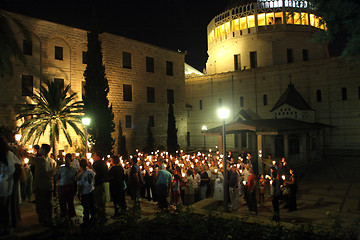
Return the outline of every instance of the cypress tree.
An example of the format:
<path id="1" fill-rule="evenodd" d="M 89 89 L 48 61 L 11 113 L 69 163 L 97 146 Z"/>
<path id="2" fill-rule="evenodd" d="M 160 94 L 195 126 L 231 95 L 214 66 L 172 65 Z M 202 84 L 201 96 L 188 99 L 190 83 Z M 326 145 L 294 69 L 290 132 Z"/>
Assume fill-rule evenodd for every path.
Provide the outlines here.
<path id="1" fill-rule="evenodd" d="M 151 154 L 150 153 L 154 151 L 154 143 L 155 139 L 154 139 L 150 124 L 150 118 L 149 120 L 147 130 L 146 147 L 145 145 L 144 152 Z"/>
<path id="2" fill-rule="evenodd" d="M 167 141 L 167 148 L 169 153 L 174 154 L 178 148 L 177 134 L 176 121 L 175 119 L 173 105 L 169 103 L 168 120 Z"/>
<path id="3" fill-rule="evenodd" d="M 126 148 L 126 138 L 123 134 L 121 123 L 120 119 L 119 121 L 119 127 L 118 138 L 117 151 L 119 155 L 123 157 L 123 159 L 127 159 L 128 155 Z"/>
<path id="4" fill-rule="evenodd" d="M 87 35 L 88 42 L 87 61 L 87 66 L 84 73 L 85 81 L 85 95 L 83 96 L 84 106 L 84 111 L 86 116 L 91 118 L 91 123 L 88 129 L 88 132 L 90 136 L 90 140 L 94 145 L 94 151 L 100 151 L 105 154 L 110 154 L 112 151 L 114 143 L 114 139 L 112 138 L 111 133 L 114 132 L 115 125 L 113 121 L 114 117 L 112 109 L 112 105 L 110 105 L 107 96 L 109 92 L 109 87 L 105 72 L 105 67 L 103 64 L 103 58 L 101 48 L 101 43 L 99 39 L 99 34 L 95 20 L 91 30 Z"/>

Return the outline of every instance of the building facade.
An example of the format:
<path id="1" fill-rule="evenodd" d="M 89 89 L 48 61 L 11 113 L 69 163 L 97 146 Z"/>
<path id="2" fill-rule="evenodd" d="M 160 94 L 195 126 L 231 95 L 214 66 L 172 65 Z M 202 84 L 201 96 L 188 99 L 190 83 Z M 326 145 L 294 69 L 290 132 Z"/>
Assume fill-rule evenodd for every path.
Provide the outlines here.
<path id="1" fill-rule="evenodd" d="M 116 128 L 113 137 L 116 141 L 114 149 L 116 149 L 118 129 L 120 121 L 125 136 L 128 151 L 132 152 L 145 146 L 145 140 L 147 136 L 147 125 L 151 125 L 155 140 L 155 146 L 166 146 L 168 104 L 173 103 L 178 131 L 178 141 L 180 146 L 185 145 L 187 122 L 184 95 L 185 91 L 184 74 L 184 54 L 145 43 L 107 33 L 100 34 L 103 57 L 103 61 L 109 86 L 108 100 L 113 107 L 114 121 Z M 14 60 L 14 75 L 10 78 L 1 80 L 3 84 L 0 95 L 1 108 L 0 109 L 1 125 L 20 126 L 21 120 L 14 122 L 20 104 L 31 102 L 30 96 L 38 91 L 42 80 L 46 79 L 60 81 L 66 85 L 71 84 L 71 91 L 77 93 L 78 101 L 83 94 L 84 78 L 83 74 L 86 67 L 87 31 L 17 14 L 7 13 L 13 18 L 21 22 L 30 32 L 30 39 L 23 36 L 21 31 L 14 23 L 12 26 L 19 44 L 22 48 L 26 61 L 26 65 Z M 77 140 L 72 148 L 68 146 L 64 137 L 60 136 L 60 143 L 59 150 L 72 151 L 77 148 L 82 148 L 81 143 Z M 47 142 L 46 136 L 39 142 Z M 72 138 L 76 139 L 76 135 L 72 134 Z"/>
<path id="2" fill-rule="evenodd" d="M 201 130 L 204 124 L 209 129 L 220 127 L 222 123 L 217 114 L 218 107 L 230 108 L 231 116 L 225 123 L 233 123 L 246 116 L 254 120 L 285 118 L 294 119 L 292 106 L 273 109 L 291 83 L 310 107 L 301 111 L 302 117 L 299 121 L 320 123 L 330 126 L 326 130 L 312 131 L 306 138 L 310 140 L 302 143 L 301 132 L 289 136 L 290 145 L 286 146 L 297 155 L 313 149 L 335 153 L 343 151 L 360 153 L 359 105 L 360 101 L 360 68 L 357 62 L 340 58 L 330 58 L 326 45 L 313 41 L 314 33 L 326 30 L 326 25 L 315 15 L 308 1 L 264 0 L 252 1 L 233 1 L 231 7 L 211 20 L 208 26 L 208 47 L 207 74 L 194 76 L 194 74 L 186 76 L 186 99 L 188 115 L 188 147 L 200 149 L 221 145 L 221 132 L 213 136 Z M 256 156 L 256 151 L 262 149 L 265 155 L 269 153 L 278 157 L 284 154 L 284 150 L 278 152 L 279 135 L 265 136 L 259 144 L 257 131 L 244 130 L 227 132 L 227 148 L 237 151 L 250 151 Z M 293 149 L 291 137 L 298 146 Z"/>

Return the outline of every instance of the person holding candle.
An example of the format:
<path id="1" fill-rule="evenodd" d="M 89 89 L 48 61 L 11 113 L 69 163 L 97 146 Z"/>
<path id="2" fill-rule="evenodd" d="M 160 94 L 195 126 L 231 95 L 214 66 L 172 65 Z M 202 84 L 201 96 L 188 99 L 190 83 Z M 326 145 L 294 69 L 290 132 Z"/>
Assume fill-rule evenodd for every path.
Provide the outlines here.
<path id="1" fill-rule="evenodd" d="M 90 223 L 94 222 L 96 218 L 96 207 L 95 207 L 93 194 L 95 187 L 95 173 L 92 169 L 88 169 L 88 164 L 87 160 L 84 158 L 79 161 L 79 170 L 78 181 L 77 181 L 81 202 L 83 209 L 83 223 L 80 225 L 83 227 L 88 227 Z"/>
<path id="2" fill-rule="evenodd" d="M 230 170 L 229 181 L 229 192 L 231 204 L 231 208 L 234 210 L 237 210 L 238 206 L 238 201 L 237 197 L 238 191 L 237 193 L 238 179 L 239 177 L 237 171 L 236 173 L 236 168 L 233 164 Z"/>
<path id="3" fill-rule="evenodd" d="M 130 158 L 131 168 L 129 174 L 128 181 L 128 185 L 130 196 L 133 201 L 133 207 L 134 211 L 139 211 L 141 210 L 140 205 L 140 187 L 144 185 L 144 181 L 141 172 L 140 168 L 137 163 L 138 161 L 136 157 L 132 157 L 134 158 Z"/>
<path id="4" fill-rule="evenodd" d="M 58 193 L 59 191 L 59 201 L 61 217 L 66 219 L 64 220 L 72 225 L 72 218 L 76 216 L 74 204 L 74 195 L 76 194 L 74 185 L 75 185 L 77 174 L 77 169 L 71 166 L 72 156 L 69 152 L 65 157 L 65 165 L 60 167 L 56 173 L 55 177 L 59 182 Z"/>
<path id="5" fill-rule="evenodd" d="M 206 171 L 205 165 L 202 165 L 201 167 L 200 178 L 201 176 L 200 187 L 200 200 L 202 200 L 206 198 L 207 187 L 208 185 L 209 179 L 208 175 Z"/>
<path id="6" fill-rule="evenodd" d="M 272 172 L 272 178 L 270 186 L 272 189 L 272 203 L 274 214 L 272 218 L 275 221 L 279 221 L 280 219 L 279 201 L 280 197 L 280 183 L 276 170 L 275 170 L 273 171 Z"/>
<path id="7" fill-rule="evenodd" d="M 52 225 L 52 189 L 52 179 L 55 173 L 56 169 L 56 162 L 48 156 L 51 149 L 49 144 L 42 144 L 38 156 L 30 160 L 30 164 L 35 165 L 35 173 L 34 178 L 35 194 L 36 212 L 38 213 L 39 223 L 47 226 Z"/>
<path id="8" fill-rule="evenodd" d="M 257 215 L 257 210 L 256 191 L 256 186 L 257 182 L 256 177 L 252 168 L 249 169 L 250 174 L 248 178 L 247 188 L 248 196 L 248 209 L 253 212 L 254 215 Z"/>
<path id="9" fill-rule="evenodd" d="M 113 155 L 110 159 L 111 163 L 111 167 L 108 171 L 109 182 L 110 188 L 110 194 L 113 201 L 114 207 L 114 214 L 113 218 L 116 218 L 120 216 L 120 212 L 124 213 L 126 211 L 125 190 L 125 179 L 124 170 L 122 166 L 120 164 L 120 159 L 118 155 Z"/>
<path id="10" fill-rule="evenodd" d="M 158 197 L 158 205 L 160 209 L 167 209 L 169 205 L 167 199 L 169 187 L 172 180 L 172 174 L 168 171 L 166 170 L 166 166 L 167 165 L 163 164 L 160 166 L 160 170 L 158 174 L 158 177 L 156 185 L 156 189 Z"/>
<path id="11" fill-rule="evenodd" d="M 188 168 L 185 180 L 186 181 L 185 194 L 185 205 L 189 205 L 193 203 L 194 203 L 194 193 L 195 195 L 194 186 L 195 184 L 193 176 L 193 172 L 190 168 L 189 170 Z"/>
<path id="12" fill-rule="evenodd" d="M 296 172 L 295 171 L 294 169 L 290 168 L 290 175 L 289 179 L 284 181 L 285 185 L 289 188 L 290 191 L 288 201 L 288 211 L 296 211 L 297 209 L 296 194 L 298 189 Z"/>

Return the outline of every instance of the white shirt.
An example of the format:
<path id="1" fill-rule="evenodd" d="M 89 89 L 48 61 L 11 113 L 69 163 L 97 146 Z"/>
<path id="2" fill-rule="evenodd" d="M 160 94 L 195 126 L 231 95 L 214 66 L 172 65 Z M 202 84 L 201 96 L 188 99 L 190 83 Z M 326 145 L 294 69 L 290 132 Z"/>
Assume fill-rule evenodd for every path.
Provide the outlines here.
<path id="1" fill-rule="evenodd" d="M 199 188 L 200 186 L 201 178 L 199 173 L 196 173 L 195 176 L 194 182 L 194 186 L 195 188 Z"/>
<path id="2" fill-rule="evenodd" d="M 14 180 L 13 175 L 15 172 L 15 164 L 21 164 L 21 162 L 13 152 L 9 151 L 7 155 L 7 164 L 0 162 L 0 196 L 3 197 L 10 196 L 12 193 L 13 186 Z"/>
<path id="3" fill-rule="evenodd" d="M 86 169 L 82 174 L 80 177 L 80 178 L 77 183 L 80 188 L 82 196 L 83 195 L 88 194 L 94 190 L 95 178 L 95 172 L 91 169 Z"/>

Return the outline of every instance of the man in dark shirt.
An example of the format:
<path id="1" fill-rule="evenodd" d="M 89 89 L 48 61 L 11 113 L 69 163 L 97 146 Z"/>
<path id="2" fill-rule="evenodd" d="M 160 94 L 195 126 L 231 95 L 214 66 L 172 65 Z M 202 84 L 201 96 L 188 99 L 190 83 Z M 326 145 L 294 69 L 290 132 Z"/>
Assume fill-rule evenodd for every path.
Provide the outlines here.
<path id="1" fill-rule="evenodd" d="M 123 167 L 120 164 L 120 160 L 119 156 L 115 155 L 111 157 L 111 163 L 112 165 L 108 172 L 110 187 L 110 194 L 114 204 L 114 218 L 120 216 L 120 210 L 123 214 L 124 213 L 126 209 L 125 192 L 125 186 L 124 182 L 125 178 L 124 171 Z"/>
<path id="2" fill-rule="evenodd" d="M 130 194 L 131 199 L 134 201 L 133 209 L 136 211 L 140 211 L 140 188 L 144 183 L 144 181 L 139 167 L 137 164 L 137 158 L 135 157 L 131 158 L 130 162 L 132 166 L 130 172 L 128 182 Z"/>
<path id="3" fill-rule="evenodd" d="M 101 152 L 95 152 L 93 156 L 94 162 L 92 167 L 96 174 L 95 177 L 94 201 L 97 209 L 97 214 L 100 220 L 101 218 L 104 219 L 106 218 L 105 206 L 106 202 L 105 187 L 105 183 L 107 180 L 107 176 L 108 168 L 106 163 L 103 159 L 102 160 L 103 156 Z"/>
<path id="4" fill-rule="evenodd" d="M 237 171 L 236 173 L 236 168 L 234 164 L 231 168 L 231 171 L 229 177 L 229 190 L 231 205 L 232 209 L 235 210 L 238 208 L 237 190 L 238 182 L 238 176 L 239 178 Z"/>

